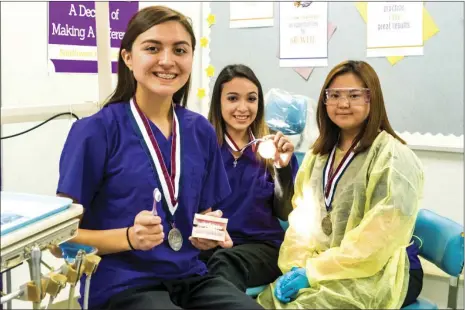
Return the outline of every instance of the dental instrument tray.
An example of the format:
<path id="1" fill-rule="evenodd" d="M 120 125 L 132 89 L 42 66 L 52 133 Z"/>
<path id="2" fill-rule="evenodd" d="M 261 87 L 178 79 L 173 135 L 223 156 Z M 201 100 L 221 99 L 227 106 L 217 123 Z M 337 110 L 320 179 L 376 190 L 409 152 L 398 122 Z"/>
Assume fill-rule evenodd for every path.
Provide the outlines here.
<path id="1" fill-rule="evenodd" d="M 68 208 L 72 203 L 72 199 L 61 197 L 54 197 L 26 194 L 7 192 L 1 191 L 1 236 L 4 236 L 16 230 L 27 226 L 35 222 L 62 211 Z"/>
<path id="2" fill-rule="evenodd" d="M 58 245 L 73 238 L 77 233 L 79 222 L 78 217 L 82 214 L 83 210 L 82 206 L 78 204 L 73 204 L 72 200 L 68 198 L 7 192 L 1 191 L 1 272 L 18 265 L 30 258 L 30 251 L 33 245 L 38 245 L 41 250 L 46 250 L 49 246 Z"/>

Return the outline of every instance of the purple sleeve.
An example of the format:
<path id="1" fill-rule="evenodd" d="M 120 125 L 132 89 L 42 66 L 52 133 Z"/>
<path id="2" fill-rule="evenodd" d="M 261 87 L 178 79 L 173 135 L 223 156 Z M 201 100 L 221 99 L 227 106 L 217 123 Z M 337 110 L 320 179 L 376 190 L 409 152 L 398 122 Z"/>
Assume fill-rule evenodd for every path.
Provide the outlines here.
<path id="1" fill-rule="evenodd" d="M 219 145 L 217 141 L 216 135 L 212 127 L 210 127 L 211 133 L 209 139 L 209 145 L 208 149 L 210 149 L 208 161 L 206 168 L 206 175 L 201 192 L 200 206 L 199 208 L 200 212 L 204 211 L 210 208 L 214 209 L 215 205 L 222 201 L 231 194 L 231 189 L 229 183 L 227 174 L 224 165 Z"/>
<path id="2" fill-rule="evenodd" d="M 59 169 L 59 180 L 57 189 L 57 193 L 61 193 L 73 198 L 85 208 L 89 207 L 102 180 L 103 176 L 107 153 L 107 139 L 106 130 L 101 120 L 95 115 L 90 117 L 76 121 L 72 126 L 66 141 L 60 158 Z"/>

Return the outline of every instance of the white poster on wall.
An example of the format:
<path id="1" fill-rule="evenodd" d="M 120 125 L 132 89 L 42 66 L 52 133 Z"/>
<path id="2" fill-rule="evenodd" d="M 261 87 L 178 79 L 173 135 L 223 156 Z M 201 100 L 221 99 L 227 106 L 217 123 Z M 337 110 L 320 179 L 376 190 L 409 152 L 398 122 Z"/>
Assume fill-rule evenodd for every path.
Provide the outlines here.
<path id="1" fill-rule="evenodd" d="M 407 56 L 414 55 L 423 55 L 423 2 L 368 2 L 367 7 L 367 57 Z"/>
<path id="2" fill-rule="evenodd" d="M 264 27 L 272 27 L 274 23 L 273 18 L 274 2 L 230 2 L 230 28 L 241 28 Z"/>
<path id="3" fill-rule="evenodd" d="M 329 65 L 327 58 L 328 52 L 328 6 L 327 2 L 313 2 L 308 6 L 297 6 L 292 2 L 279 2 L 279 37 L 280 39 L 279 48 L 280 67 L 320 67 Z"/>

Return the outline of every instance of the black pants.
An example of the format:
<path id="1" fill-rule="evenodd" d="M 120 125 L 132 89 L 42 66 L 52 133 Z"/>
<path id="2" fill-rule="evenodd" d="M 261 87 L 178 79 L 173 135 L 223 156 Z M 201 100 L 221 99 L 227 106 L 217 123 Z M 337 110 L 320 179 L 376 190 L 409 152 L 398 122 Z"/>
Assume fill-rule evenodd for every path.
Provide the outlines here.
<path id="1" fill-rule="evenodd" d="M 273 282 L 282 274 L 277 264 L 279 252 L 279 248 L 270 243 L 266 243 L 246 244 L 238 245 L 228 249 L 219 248 L 207 251 L 202 251 L 199 258 L 206 263 L 209 271 L 210 275 L 220 276 L 226 279 L 234 285 L 241 291 L 245 292 L 248 287 L 253 287 L 268 284 Z"/>
<path id="2" fill-rule="evenodd" d="M 419 270 L 410 270 L 409 275 L 409 281 L 407 293 L 406 297 L 402 306 L 402 308 L 407 306 L 415 302 L 420 294 L 422 289 L 423 283 L 423 278 L 424 274 L 422 269 L 417 269 Z"/>
<path id="3" fill-rule="evenodd" d="M 220 277 L 207 275 L 205 276 L 198 276 L 181 280 L 165 281 L 161 286 L 136 288 L 127 290 L 112 297 L 106 306 L 102 307 L 104 309 L 223 309 L 263 309 L 256 301 L 234 287 L 231 283 Z"/>

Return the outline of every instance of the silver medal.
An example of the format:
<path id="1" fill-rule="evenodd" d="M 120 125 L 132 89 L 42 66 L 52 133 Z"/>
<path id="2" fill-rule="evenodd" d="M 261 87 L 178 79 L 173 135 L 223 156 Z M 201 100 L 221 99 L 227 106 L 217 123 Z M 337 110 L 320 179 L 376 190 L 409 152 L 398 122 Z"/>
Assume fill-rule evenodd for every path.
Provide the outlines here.
<path id="1" fill-rule="evenodd" d="M 181 249 L 183 242 L 182 234 L 181 233 L 179 229 L 175 228 L 174 228 L 172 229 L 171 229 L 168 235 L 168 241 L 170 246 L 174 251 L 178 251 Z"/>

